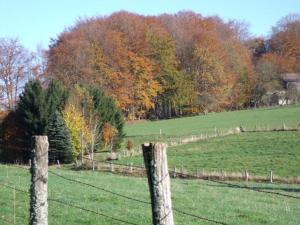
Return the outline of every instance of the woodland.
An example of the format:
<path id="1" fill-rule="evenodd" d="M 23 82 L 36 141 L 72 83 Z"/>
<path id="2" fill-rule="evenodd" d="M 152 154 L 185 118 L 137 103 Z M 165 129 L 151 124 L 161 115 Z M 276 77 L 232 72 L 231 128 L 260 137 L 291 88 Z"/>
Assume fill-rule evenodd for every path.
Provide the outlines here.
<path id="1" fill-rule="evenodd" d="M 48 135 L 50 144 L 49 158 L 54 162 L 58 159 L 67 162 L 75 160 L 84 147 L 86 154 L 109 146 L 113 152 L 120 147 L 124 135 L 123 128 L 125 121 L 131 121 L 145 119 L 155 120 L 203 114 L 210 112 L 227 111 L 278 104 L 278 98 L 282 97 L 296 103 L 300 101 L 300 91 L 294 88 L 287 90 L 282 78 L 282 74 L 298 74 L 300 70 L 300 14 L 287 15 L 275 24 L 268 37 L 255 37 L 250 34 L 246 23 L 233 20 L 224 22 L 220 17 L 206 17 L 190 11 L 184 11 L 173 14 L 164 14 L 157 16 L 147 16 L 121 11 L 108 16 L 80 19 L 72 26 L 66 29 L 51 41 L 47 50 L 38 49 L 34 54 L 24 48 L 16 38 L 0 38 L 0 57 L 1 127 L 1 145 L 3 158 L 10 160 L 26 160 L 30 157 L 24 148 L 29 148 L 31 135 Z"/>

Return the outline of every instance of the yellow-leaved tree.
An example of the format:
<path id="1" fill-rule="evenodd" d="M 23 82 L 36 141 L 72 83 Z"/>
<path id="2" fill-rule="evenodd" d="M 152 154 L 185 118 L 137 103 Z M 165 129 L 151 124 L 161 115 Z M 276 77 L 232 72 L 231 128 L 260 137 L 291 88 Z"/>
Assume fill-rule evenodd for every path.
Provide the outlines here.
<path id="1" fill-rule="evenodd" d="M 70 132 L 72 145 L 73 145 L 73 158 L 76 159 L 79 155 L 81 151 L 81 133 L 83 138 L 82 145 L 83 149 L 85 152 L 88 146 L 91 142 L 92 138 L 90 131 L 87 124 L 86 123 L 84 118 L 81 114 L 76 108 L 73 104 L 69 104 L 66 108 L 63 113 L 64 120 L 66 125 Z"/>

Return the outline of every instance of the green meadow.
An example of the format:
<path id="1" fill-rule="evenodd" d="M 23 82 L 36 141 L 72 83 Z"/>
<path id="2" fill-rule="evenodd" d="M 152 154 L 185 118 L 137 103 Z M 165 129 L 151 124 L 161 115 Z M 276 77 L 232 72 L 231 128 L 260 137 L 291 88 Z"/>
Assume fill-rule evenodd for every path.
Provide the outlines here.
<path id="1" fill-rule="evenodd" d="M 251 225 L 270 224 L 296 225 L 300 220 L 300 208 L 299 199 L 257 192 L 245 189 L 231 187 L 207 181 L 172 179 L 171 184 L 173 208 L 177 210 L 233 225 L 247 224 Z M 102 190 L 65 180 L 49 172 L 49 198 L 68 203 L 103 214 L 112 218 L 107 217 L 65 205 L 49 200 L 49 224 L 70 224 L 74 225 L 91 224 L 103 224 L 107 225 L 126 224 L 112 219 L 120 219 L 134 224 L 145 225 L 151 224 L 151 208 L 149 204 L 142 203 L 108 193 Z M 3 186 L 3 184 L 28 191 L 30 183 L 30 175 L 28 171 L 12 166 L 0 165 L 0 224 L 13 224 L 6 221 L 12 221 L 15 214 L 16 224 L 28 224 L 29 206 L 29 196 L 25 193 L 16 191 L 14 200 L 14 190 Z M 148 186 L 146 178 L 141 178 L 121 176 L 109 173 L 86 171 L 74 171 L 67 168 L 63 169 L 49 168 L 54 172 L 72 179 L 88 183 L 107 190 L 146 202 L 150 201 Z M 249 183 L 253 187 L 300 197 L 300 185 Z M 174 211 L 175 223 L 193 225 L 214 223 L 194 218 Z"/>

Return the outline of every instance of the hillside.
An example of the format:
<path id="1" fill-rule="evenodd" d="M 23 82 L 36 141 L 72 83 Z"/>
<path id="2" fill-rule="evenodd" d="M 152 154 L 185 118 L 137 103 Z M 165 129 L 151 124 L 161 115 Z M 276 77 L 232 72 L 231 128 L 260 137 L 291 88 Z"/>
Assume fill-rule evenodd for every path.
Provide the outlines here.
<path id="1" fill-rule="evenodd" d="M 286 126 L 288 126 L 297 128 L 300 121 L 300 108 L 297 104 L 296 106 L 265 108 L 228 112 L 214 113 L 210 113 L 206 115 L 166 120 L 143 122 L 125 126 L 125 132 L 128 138 L 138 141 L 145 141 L 164 140 L 164 138 L 173 137 L 180 137 L 203 134 L 210 134 L 215 132 L 215 128 L 225 131 L 241 126 L 247 130 L 262 129 L 266 129 L 281 128 L 284 122 Z M 162 135 L 159 134 L 161 130 Z"/>

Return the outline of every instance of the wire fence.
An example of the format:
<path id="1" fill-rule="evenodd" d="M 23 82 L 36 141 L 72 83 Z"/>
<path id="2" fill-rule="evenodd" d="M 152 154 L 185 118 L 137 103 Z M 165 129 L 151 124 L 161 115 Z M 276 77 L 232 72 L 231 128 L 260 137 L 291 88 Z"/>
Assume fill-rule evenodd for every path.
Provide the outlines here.
<path id="1" fill-rule="evenodd" d="M 55 172 L 49 169 L 49 173 L 60 178 L 65 180 L 71 182 L 86 186 L 100 191 L 105 192 L 118 197 L 132 201 L 140 203 L 144 205 L 150 205 L 151 203 L 147 201 L 135 198 L 110 190 L 85 182 L 81 181 L 77 179 L 75 180 Z M 132 222 L 127 221 L 107 215 L 101 212 L 78 205 L 58 199 L 52 198 L 47 199 L 62 205 L 64 205 L 73 208 L 80 209 L 87 212 L 93 213 L 99 215 L 115 221 L 122 222 L 128 224 L 137 224 Z M 296 199 L 300 199 L 300 197 L 286 194 L 278 192 L 268 191 L 262 189 L 252 188 L 254 187 L 243 186 L 227 182 L 211 180 L 207 180 L 207 181 L 225 185 L 230 188 L 240 188 L 244 189 L 258 192 L 263 193 L 276 195 Z M 173 211 L 186 216 L 197 219 L 209 222 L 216 224 L 221 224 L 228 225 L 228 223 L 211 219 L 201 216 L 193 214 L 189 212 L 186 212 L 177 208 L 173 207 Z M 0 184 L 3 186 L 22 192 L 28 194 L 28 192 L 5 184 Z M 22 166 L 12 165 L 22 169 L 27 170 L 30 168 Z M 123 164 L 122 164 L 122 166 L 128 166 Z"/>
<path id="2" fill-rule="evenodd" d="M 150 206 L 151 204 L 150 202 L 143 200 L 142 200 L 125 195 L 116 192 L 88 183 L 78 180 L 72 179 L 57 173 L 50 170 L 49 169 L 49 173 L 68 181 L 71 182 L 86 186 L 97 190 L 102 191 L 121 198 L 140 203 Z M 80 209 L 84 211 L 93 213 L 113 220 L 126 223 L 127 224 L 137 224 L 135 223 L 129 222 L 124 220 L 107 215 L 103 213 L 101 213 L 92 209 L 87 208 L 68 202 L 66 202 L 60 199 L 48 198 L 49 201 L 57 202 L 57 203 L 74 208 Z M 196 219 L 209 222 L 216 224 L 229 225 L 228 223 L 211 219 L 201 216 L 186 212 L 177 208 L 173 207 L 172 209 L 176 212 L 183 215 Z M 29 194 L 29 192 L 27 191 L 4 184 L 0 184 L 1 185 L 10 188 L 23 193 Z M 29 170 L 29 168 L 23 166 L 13 165 L 14 166 L 25 170 Z"/>
<path id="3" fill-rule="evenodd" d="M 268 191 L 261 188 L 253 187 L 245 185 L 240 185 L 233 183 L 218 180 L 210 179 L 209 177 L 205 178 L 200 177 L 196 175 L 188 174 L 180 172 L 176 172 L 176 174 L 182 177 L 190 178 L 194 179 L 198 179 L 206 181 L 224 185 L 229 188 L 242 189 L 263 193 L 269 194 L 286 197 L 296 199 L 300 199 L 300 196 L 289 195 L 284 193 L 272 191 Z M 125 196 L 120 195 L 122 194 L 115 193 L 110 190 L 105 189 L 88 183 L 77 180 L 75 180 L 49 170 L 48 172 L 64 179 L 73 182 L 75 182 L 101 190 L 122 197 L 130 198 L 131 197 Z M 130 167 L 141 169 L 145 172 L 146 172 L 146 168 L 141 166 L 129 166 L 124 164 L 118 163 L 114 163 L 105 161 L 97 160 L 92 160 L 94 161 L 104 163 L 110 165 L 117 165 L 128 168 L 126 169 L 130 171 Z M 13 166 L 23 169 L 24 169 L 28 170 L 29 168 L 28 167 L 20 166 L 13 164 Z M 175 172 L 169 169 L 169 174 L 171 174 Z M 139 202 L 150 204 L 150 202 L 141 201 Z M 86 159 L 91 160 L 91 159 L 86 158 Z M 137 199 L 131 198 L 135 200 Z"/>
<path id="4" fill-rule="evenodd" d="M 229 188 L 242 189 L 261 193 L 295 199 L 300 199 L 300 196 L 296 196 L 274 191 L 269 191 L 262 188 L 253 187 L 246 185 L 241 185 L 229 182 L 218 180 L 211 179 L 208 177 L 200 177 L 197 175 L 189 174 L 177 171 L 168 170 L 170 175 L 176 173 L 176 176 L 192 179 L 198 179 L 223 185 Z M 89 187 L 112 195 L 121 198 L 131 201 L 137 202 L 148 206 L 152 204 L 150 202 L 129 196 L 92 184 L 76 179 L 76 180 L 55 172 L 51 170 L 47 171 L 53 175 L 70 182 Z M 119 168 L 123 168 L 123 170 L 130 171 L 127 173 L 134 173 L 134 171 L 138 171 L 143 177 L 146 173 L 146 168 L 142 166 L 124 164 L 103 160 L 97 160 L 85 157 L 84 158 L 86 163 L 89 162 L 96 163 L 94 162 L 100 163 L 106 165 L 106 169 L 112 172 L 118 171 L 123 171 Z M 103 212 L 89 208 L 83 207 L 79 204 L 74 203 L 65 201 L 61 199 L 53 198 L 48 198 L 49 201 L 68 207 L 80 210 L 104 217 L 108 219 L 126 224 L 131 224 L 135 225 L 139 223 L 132 222 L 118 218 L 108 215 Z M 228 223 L 208 218 L 189 212 L 173 207 L 173 211 L 184 216 L 216 224 L 228 225 Z M 0 185 L 14 190 L 25 194 L 29 194 L 29 192 L 12 186 L 7 184 L 0 183 Z M 5 223 L 10 224 L 14 224 L 14 222 L 5 218 L 0 215 L 0 219 Z M 12 165 L 22 169 L 28 170 L 29 168 L 25 166 L 17 165 Z"/>

